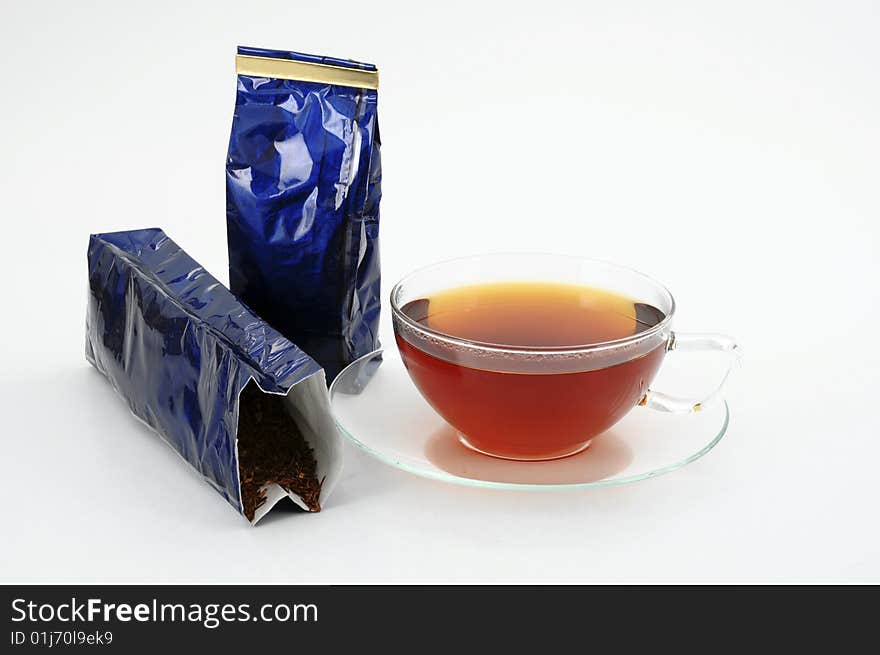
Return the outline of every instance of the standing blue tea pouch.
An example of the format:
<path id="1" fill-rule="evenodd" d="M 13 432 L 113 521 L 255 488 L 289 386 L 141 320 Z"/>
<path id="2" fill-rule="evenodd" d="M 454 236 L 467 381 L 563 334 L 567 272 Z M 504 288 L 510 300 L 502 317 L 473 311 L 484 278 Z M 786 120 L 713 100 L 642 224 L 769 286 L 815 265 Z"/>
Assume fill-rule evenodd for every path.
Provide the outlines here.
<path id="1" fill-rule="evenodd" d="M 89 293 L 86 326 L 86 357 L 108 380 L 135 416 L 152 429 L 254 525 L 280 500 L 287 496 L 304 510 L 319 511 L 341 472 L 341 438 L 331 416 L 324 373 L 317 363 L 232 295 L 160 229 L 147 229 L 91 235 L 88 250 Z"/>
<path id="2" fill-rule="evenodd" d="M 317 361 L 326 371 L 328 382 L 355 359 L 376 349 L 380 301 L 378 241 L 381 172 L 377 109 L 378 72 L 374 65 L 292 52 L 240 47 L 236 59 L 237 93 L 226 167 L 227 228 L 231 290 L 257 313 Z"/>

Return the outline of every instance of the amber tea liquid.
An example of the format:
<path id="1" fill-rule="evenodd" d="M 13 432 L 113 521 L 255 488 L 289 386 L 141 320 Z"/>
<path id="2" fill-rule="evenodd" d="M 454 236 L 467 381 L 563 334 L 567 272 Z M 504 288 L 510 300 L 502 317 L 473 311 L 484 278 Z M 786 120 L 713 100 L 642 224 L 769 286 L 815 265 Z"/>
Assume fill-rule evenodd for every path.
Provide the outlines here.
<path id="1" fill-rule="evenodd" d="M 662 344 L 646 354 L 607 367 L 589 370 L 560 372 L 549 358 L 545 367 L 525 372 L 508 372 L 502 358 L 468 356 L 454 346 L 432 340 L 430 350 L 416 338 L 407 339 L 405 329 L 395 336 L 404 362 L 420 392 L 441 416 L 458 431 L 468 445 L 484 453 L 514 459 L 548 459 L 580 451 L 593 437 L 608 429 L 640 401 L 659 367 L 666 349 Z M 617 294 L 585 286 L 553 283 L 510 282 L 457 287 L 403 305 L 402 312 L 420 325 L 456 338 L 514 348 L 562 348 L 588 345 L 624 338 L 652 328 L 665 317 L 660 310 Z"/>

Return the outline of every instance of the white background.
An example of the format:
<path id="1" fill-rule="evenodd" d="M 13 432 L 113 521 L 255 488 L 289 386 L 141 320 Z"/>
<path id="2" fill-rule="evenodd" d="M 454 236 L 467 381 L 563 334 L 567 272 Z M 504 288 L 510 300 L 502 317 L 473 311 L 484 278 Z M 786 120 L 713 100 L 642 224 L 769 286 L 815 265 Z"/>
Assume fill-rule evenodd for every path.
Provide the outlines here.
<path id="1" fill-rule="evenodd" d="M 684 2 L 460 3 L 286 2 L 127 3 L 3 2 L 0 26 L 3 51 L 0 133 L 3 245 L 2 398 L 0 582 L 122 582 L 880 582 L 878 371 L 880 367 L 877 245 L 880 166 L 880 11 L 874 2 Z M 655 480 L 618 488 L 562 494 L 515 493 L 456 487 L 408 476 L 349 448 L 343 480 L 322 514 L 283 513 L 254 530 L 135 419 L 83 357 L 88 233 L 159 225 L 222 281 L 226 275 L 224 163 L 234 98 L 233 60 L 236 44 L 293 49 L 375 62 L 381 69 L 380 117 L 383 146 L 382 254 L 385 289 L 408 270 L 433 260 L 484 251 L 535 250 L 588 255 L 635 266 L 667 284 L 677 297 L 679 329 L 728 331 L 743 343 L 746 362 L 729 393 L 732 427 L 718 447 L 691 467 Z"/>

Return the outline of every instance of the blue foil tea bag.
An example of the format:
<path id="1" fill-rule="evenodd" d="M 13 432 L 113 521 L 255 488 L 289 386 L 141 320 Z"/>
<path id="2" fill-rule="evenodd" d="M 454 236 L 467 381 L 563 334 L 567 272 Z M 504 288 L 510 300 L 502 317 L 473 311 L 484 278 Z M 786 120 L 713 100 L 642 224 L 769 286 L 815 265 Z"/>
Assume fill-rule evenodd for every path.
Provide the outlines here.
<path id="1" fill-rule="evenodd" d="M 377 335 L 380 306 L 380 281 L 378 241 L 381 172 L 377 109 L 378 71 L 370 64 L 284 51 L 240 47 L 236 58 L 237 93 L 226 167 L 227 228 L 231 290 L 278 330 L 315 359 L 325 369 L 329 382 L 350 362 L 378 347 Z"/>
<path id="2" fill-rule="evenodd" d="M 86 326 L 86 358 L 108 379 L 136 417 L 152 429 L 254 525 L 285 495 L 305 510 L 318 511 L 335 484 L 341 469 L 341 438 L 331 416 L 323 369 L 309 356 L 262 320 L 157 228 L 91 235 L 88 250 L 89 291 Z"/>

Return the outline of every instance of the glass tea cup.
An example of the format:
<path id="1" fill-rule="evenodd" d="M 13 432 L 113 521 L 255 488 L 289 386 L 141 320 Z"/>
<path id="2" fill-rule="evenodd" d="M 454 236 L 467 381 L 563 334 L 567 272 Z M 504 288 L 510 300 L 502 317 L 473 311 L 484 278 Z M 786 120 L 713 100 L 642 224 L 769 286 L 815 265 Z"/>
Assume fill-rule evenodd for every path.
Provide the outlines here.
<path id="1" fill-rule="evenodd" d="M 483 454 L 508 459 L 538 461 L 568 456 L 586 449 L 594 438 L 611 427 L 636 406 L 677 413 L 693 413 L 718 396 L 736 360 L 737 344 L 729 337 L 718 334 L 684 334 L 671 331 L 676 302 L 668 290 L 648 276 L 619 265 L 584 258 L 538 254 L 496 254 L 457 259 L 422 268 L 403 278 L 391 291 L 392 319 L 397 346 L 409 375 L 425 400 L 453 427 L 464 445 Z M 456 333 L 456 329 L 438 329 L 429 321 L 431 300 L 464 289 L 497 288 L 527 285 L 533 295 L 558 288 L 579 289 L 620 301 L 625 299 L 638 329 L 615 338 L 593 342 L 554 344 L 490 341 Z M 730 366 L 719 385 L 702 398 L 675 397 L 649 388 L 667 352 L 674 350 L 722 351 L 731 354 Z M 529 305 L 517 309 L 515 293 L 497 318 L 515 330 L 517 322 L 533 319 Z M 642 312 L 649 318 L 647 322 L 635 319 Z"/>

